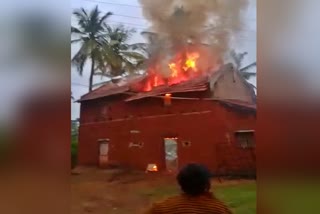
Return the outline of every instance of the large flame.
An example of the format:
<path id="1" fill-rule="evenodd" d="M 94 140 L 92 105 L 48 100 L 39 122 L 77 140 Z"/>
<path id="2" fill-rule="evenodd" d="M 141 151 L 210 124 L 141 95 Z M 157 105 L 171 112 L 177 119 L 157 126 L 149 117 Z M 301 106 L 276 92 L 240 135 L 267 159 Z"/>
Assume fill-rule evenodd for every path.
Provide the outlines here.
<path id="1" fill-rule="evenodd" d="M 168 65 L 171 71 L 171 77 L 173 77 L 173 78 L 178 76 L 178 72 L 176 63 L 169 63 Z"/>
<path id="2" fill-rule="evenodd" d="M 200 56 L 201 55 L 197 52 L 193 52 L 195 53 L 187 53 L 187 58 L 185 62 L 185 66 L 183 68 L 186 72 L 189 68 L 193 69 L 194 72 L 197 72 L 196 61 Z"/>
<path id="3" fill-rule="evenodd" d="M 155 70 L 151 69 L 148 70 L 149 77 L 145 85 L 143 90 L 146 91 L 150 91 L 155 87 L 156 87 L 167 84 L 168 85 L 176 84 L 181 82 L 186 81 L 195 76 L 199 70 L 197 66 L 197 62 L 200 57 L 200 53 L 195 51 L 194 52 L 190 52 L 180 53 L 173 57 L 171 61 L 169 62 L 167 66 L 168 66 L 170 72 L 169 77 L 166 77 L 162 75 L 159 74 L 162 72 L 156 72 Z"/>

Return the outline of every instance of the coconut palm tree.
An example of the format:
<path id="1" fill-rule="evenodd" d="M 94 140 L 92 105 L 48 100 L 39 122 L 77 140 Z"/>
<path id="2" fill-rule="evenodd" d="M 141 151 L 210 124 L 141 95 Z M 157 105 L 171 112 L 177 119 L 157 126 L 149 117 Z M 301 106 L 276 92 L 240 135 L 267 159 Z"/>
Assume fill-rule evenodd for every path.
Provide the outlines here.
<path id="1" fill-rule="evenodd" d="M 93 77 L 97 69 L 99 64 L 102 64 L 102 48 L 103 42 L 106 32 L 106 19 L 113 14 L 110 12 L 103 14 L 102 15 L 97 6 L 89 12 L 82 8 L 80 9 L 76 9 L 73 13 L 77 20 L 78 27 L 71 26 L 71 34 L 78 37 L 70 42 L 73 43 L 80 43 L 81 45 L 79 50 L 72 59 L 72 65 L 76 66 L 78 72 L 81 76 L 83 73 L 84 66 L 88 59 L 92 60 L 91 61 L 91 68 L 89 80 L 89 91 L 93 90 L 92 89 L 93 83 Z"/>
<path id="2" fill-rule="evenodd" d="M 140 69 L 140 65 L 145 61 L 145 57 L 141 51 L 138 51 L 137 44 L 128 44 L 128 42 L 135 30 L 126 28 L 121 25 L 113 27 L 105 25 L 106 31 L 106 37 L 104 37 L 101 55 L 102 57 L 101 63 L 98 65 L 101 72 L 97 74 L 111 78 L 120 76 L 124 76 L 129 75 Z M 101 85 L 101 83 L 98 84 Z"/>
<path id="3" fill-rule="evenodd" d="M 241 53 L 237 53 L 233 50 L 231 50 L 230 53 L 231 59 L 233 60 L 235 67 L 235 69 L 239 71 L 240 73 L 244 78 L 244 79 L 249 80 L 251 77 L 256 76 L 256 73 L 246 71 L 249 69 L 255 66 L 256 66 L 256 62 L 254 62 L 246 66 L 242 67 L 242 64 L 244 57 L 249 53 L 245 52 Z"/>
<path id="4" fill-rule="evenodd" d="M 256 62 L 254 62 L 250 64 L 239 69 L 239 71 L 243 77 L 247 80 L 251 78 L 252 77 L 256 76 L 256 73 L 251 72 L 247 72 L 247 70 L 251 68 L 256 66 Z"/>

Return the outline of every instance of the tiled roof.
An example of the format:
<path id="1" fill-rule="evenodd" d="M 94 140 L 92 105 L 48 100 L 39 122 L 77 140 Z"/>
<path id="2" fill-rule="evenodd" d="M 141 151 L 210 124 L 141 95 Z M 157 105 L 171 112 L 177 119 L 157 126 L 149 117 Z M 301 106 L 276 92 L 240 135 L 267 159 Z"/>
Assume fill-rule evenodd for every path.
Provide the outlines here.
<path id="1" fill-rule="evenodd" d="M 208 88 L 208 77 L 204 76 L 192 80 L 171 85 L 164 85 L 153 88 L 151 91 L 138 93 L 137 94 L 132 96 L 125 100 L 126 101 L 131 101 L 148 97 L 156 96 L 169 93 L 179 93 L 183 92 L 202 91 L 206 91 Z"/>
<path id="2" fill-rule="evenodd" d="M 92 91 L 82 96 L 81 97 L 79 101 L 78 99 L 79 102 L 84 101 L 91 100 L 95 99 L 109 96 L 119 94 L 124 93 L 130 90 L 130 84 L 132 84 L 140 81 L 146 78 L 144 77 L 146 76 L 139 75 L 141 76 L 135 76 L 128 79 L 120 80 L 118 81 L 120 82 L 114 83 L 111 81 Z"/>
<path id="3" fill-rule="evenodd" d="M 124 80 L 120 80 L 120 82 L 116 83 L 110 82 L 82 96 L 79 102 L 84 101 L 91 100 L 103 97 L 130 92 L 132 95 L 124 101 L 131 101 L 141 99 L 148 97 L 163 95 L 169 93 L 177 93 L 197 91 L 205 91 L 213 87 L 214 84 L 226 70 L 233 69 L 231 64 L 226 64 L 219 70 L 210 74 L 209 76 L 202 76 L 183 82 L 177 84 L 169 85 L 162 85 L 154 88 L 150 91 L 144 92 L 136 92 L 140 89 L 147 77 L 145 76 L 136 77 Z M 256 105 L 243 102 L 239 100 L 220 100 L 224 103 L 230 105 L 235 105 L 245 107 L 245 108 L 256 109 Z M 243 82 L 247 83 L 244 79 Z M 249 89 L 253 91 L 254 92 L 252 88 Z"/>
<path id="4" fill-rule="evenodd" d="M 91 100 L 99 98 L 117 94 L 123 93 L 129 90 L 129 86 L 127 85 L 119 86 L 111 82 L 110 82 L 82 96 L 81 97 L 79 101 L 84 101 Z"/>

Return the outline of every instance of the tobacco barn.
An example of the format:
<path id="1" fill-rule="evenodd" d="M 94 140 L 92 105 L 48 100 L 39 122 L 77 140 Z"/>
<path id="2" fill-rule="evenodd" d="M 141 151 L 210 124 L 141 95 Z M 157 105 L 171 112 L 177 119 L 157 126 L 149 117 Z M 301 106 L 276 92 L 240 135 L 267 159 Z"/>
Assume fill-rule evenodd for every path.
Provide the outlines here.
<path id="1" fill-rule="evenodd" d="M 144 76 L 127 80 L 120 80 L 116 82 L 110 82 L 82 96 L 79 102 L 81 103 L 79 137 L 78 164 L 83 165 L 107 166 L 113 164 L 144 170 L 149 166 L 149 170 L 175 170 L 188 162 L 198 162 L 204 164 L 218 174 L 239 174 L 255 172 L 255 146 L 256 96 L 253 87 L 233 68 L 232 64 L 226 64 L 217 71 L 194 77 L 184 81 L 160 85 L 147 90 L 142 90 L 140 85 L 150 84 L 150 78 Z"/>

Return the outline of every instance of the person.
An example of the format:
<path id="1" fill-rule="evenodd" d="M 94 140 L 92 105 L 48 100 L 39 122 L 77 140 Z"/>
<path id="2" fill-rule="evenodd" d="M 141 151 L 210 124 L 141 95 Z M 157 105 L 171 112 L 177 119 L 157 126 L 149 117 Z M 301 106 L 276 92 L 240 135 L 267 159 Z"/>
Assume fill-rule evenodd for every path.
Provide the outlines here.
<path id="1" fill-rule="evenodd" d="M 210 180 L 212 177 L 212 175 L 208 169 L 202 165 L 193 163 L 185 166 L 181 169 L 177 176 L 177 180 L 182 192 L 181 194 L 167 199 L 162 202 L 158 203 L 154 203 L 150 209 L 145 213 L 150 214 L 191 214 L 203 213 L 210 214 L 232 214 L 231 210 L 222 202 L 215 197 L 213 193 L 210 192 L 211 184 Z"/>

